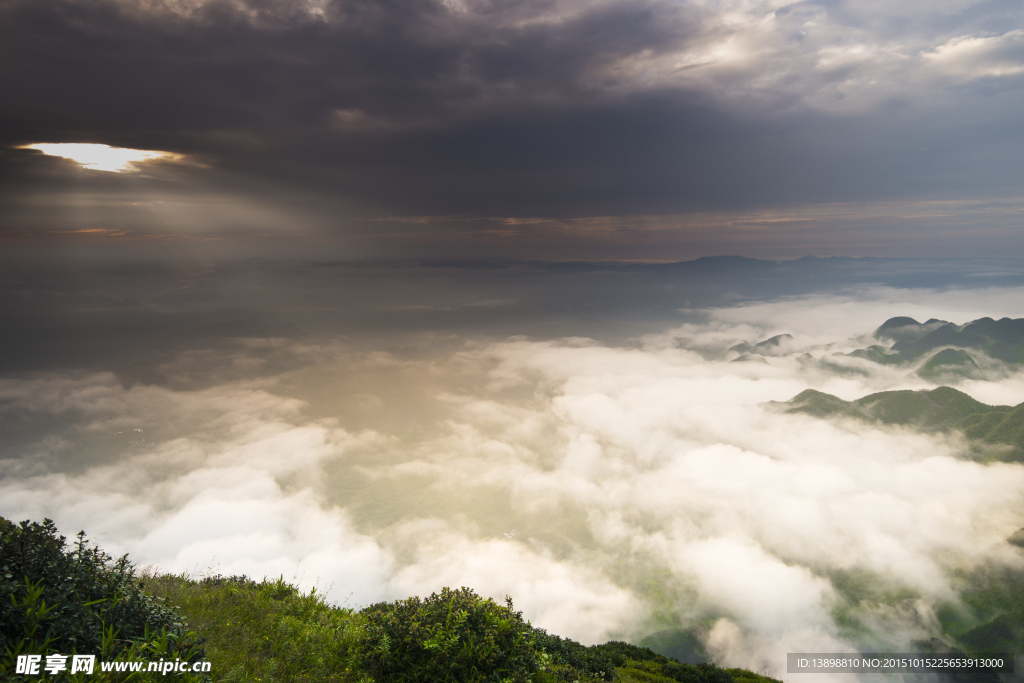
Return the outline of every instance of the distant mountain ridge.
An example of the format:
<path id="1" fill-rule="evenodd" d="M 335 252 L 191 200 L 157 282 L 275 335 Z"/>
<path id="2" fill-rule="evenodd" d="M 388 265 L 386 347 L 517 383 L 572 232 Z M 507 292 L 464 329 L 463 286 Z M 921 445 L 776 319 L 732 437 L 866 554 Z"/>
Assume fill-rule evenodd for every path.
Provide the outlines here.
<path id="1" fill-rule="evenodd" d="M 933 318 L 923 323 L 909 317 L 894 317 L 884 322 L 872 335 L 879 343 L 847 353 L 846 356 L 868 360 L 878 364 L 899 366 L 921 363 L 915 372 L 922 377 L 938 384 L 951 378 L 979 376 L 983 367 L 992 367 L 991 359 L 1010 365 L 1024 364 L 1024 319 L 1003 318 L 998 320 L 986 317 L 961 325 Z M 728 353 L 739 355 L 733 361 L 763 361 L 765 357 L 786 354 L 793 350 L 793 336 L 786 334 L 780 334 L 757 343 L 741 342 L 728 349 Z"/>
<path id="2" fill-rule="evenodd" d="M 987 317 L 962 325 L 935 319 L 922 323 L 908 317 L 897 317 L 886 321 L 874 333 L 875 339 L 895 341 L 885 354 L 894 354 L 888 361 L 908 362 L 937 349 L 952 347 L 984 352 L 991 357 L 1009 363 L 1024 363 L 1024 319 L 1012 319 L 1007 317 L 997 320 Z M 860 355 L 871 358 L 870 350 L 861 350 Z"/>
<path id="3" fill-rule="evenodd" d="M 981 377 L 983 366 L 991 367 L 992 359 L 1010 365 L 1024 364 L 1024 319 L 1003 318 L 999 320 L 986 317 L 961 325 L 933 318 L 922 324 L 910 317 L 895 317 L 886 321 L 872 335 L 882 343 L 856 350 L 846 355 L 885 365 L 910 365 L 931 354 L 916 370 L 918 375 L 937 384 L 966 377 Z"/>

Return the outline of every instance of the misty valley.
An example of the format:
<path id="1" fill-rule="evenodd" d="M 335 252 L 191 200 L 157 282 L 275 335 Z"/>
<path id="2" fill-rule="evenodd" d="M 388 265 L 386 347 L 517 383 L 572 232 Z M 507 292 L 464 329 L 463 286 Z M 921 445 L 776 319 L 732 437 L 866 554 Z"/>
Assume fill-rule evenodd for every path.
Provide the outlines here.
<path id="1" fill-rule="evenodd" d="M 689 664 L 708 662 L 785 679 L 786 652 L 1017 652 L 1024 641 L 1024 319 L 1000 318 L 998 297 L 985 308 L 953 289 L 910 305 L 899 290 L 880 288 L 847 294 L 805 294 L 688 310 L 664 332 L 604 322 L 598 316 L 512 335 L 410 329 L 362 339 L 335 333 L 306 334 L 281 325 L 260 336 L 193 337 L 107 366 L 10 373 L 0 380 L 4 446 L 3 515 L 11 520 L 52 518 L 65 535 L 82 528 L 113 556 L 127 553 L 142 568 L 192 577 L 283 577 L 301 592 L 316 587 L 326 604 L 355 608 L 467 586 L 485 599 L 509 595 L 531 625 L 585 646 L 623 640 Z M 953 322 L 903 312 L 944 311 Z"/>

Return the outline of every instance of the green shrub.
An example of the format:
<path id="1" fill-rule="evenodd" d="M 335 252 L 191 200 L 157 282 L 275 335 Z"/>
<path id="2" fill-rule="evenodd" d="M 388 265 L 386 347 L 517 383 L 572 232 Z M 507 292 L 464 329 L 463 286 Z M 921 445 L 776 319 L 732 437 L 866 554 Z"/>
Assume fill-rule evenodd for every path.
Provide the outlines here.
<path id="1" fill-rule="evenodd" d="M 615 666 L 619 667 L 624 666 L 631 661 L 651 661 L 661 663 L 670 661 L 668 658 L 646 647 L 634 645 L 620 641 L 610 641 L 600 645 L 595 645 L 591 649 L 603 655 Z"/>
<path id="2" fill-rule="evenodd" d="M 549 669 L 559 681 L 595 680 L 612 681 L 614 676 L 615 667 L 610 658 L 594 647 L 588 647 L 570 639 L 548 634 L 544 629 L 534 629 L 536 648 L 552 659 Z"/>
<path id="3" fill-rule="evenodd" d="M 357 645 L 357 657 L 362 667 L 377 683 L 432 682 L 468 683 L 472 682 L 527 683 L 544 663 L 536 648 L 534 630 L 522 618 L 522 613 L 513 610 L 511 599 L 506 598 L 506 606 L 500 606 L 490 599 L 484 599 L 466 587 L 455 591 L 445 587 L 440 594 L 435 593 L 423 600 L 417 597 L 390 603 L 379 603 L 366 608 L 361 613 L 366 619 L 365 630 Z"/>
<path id="4" fill-rule="evenodd" d="M 135 659 L 180 659 L 192 662 L 201 660 L 205 655 L 195 634 L 189 631 L 179 614 L 144 591 L 127 556 L 114 560 L 98 548 L 88 546 L 82 532 L 71 550 L 66 549 L 66 538 L 59 535 L 53 522 L 47 518 L 42 524 L 26 522 L 16 525 L 0 517 L 0 671 L 13 671 L 15 658 L 20 654 L 95 654 L 105 661 L 121 657 Z"/>

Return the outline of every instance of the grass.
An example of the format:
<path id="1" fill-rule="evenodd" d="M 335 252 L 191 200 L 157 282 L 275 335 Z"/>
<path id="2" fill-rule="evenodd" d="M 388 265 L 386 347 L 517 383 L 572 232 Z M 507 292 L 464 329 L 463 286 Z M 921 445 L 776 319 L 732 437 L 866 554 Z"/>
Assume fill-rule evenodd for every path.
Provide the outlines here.
<path id="1" fill-rule="evenodd" d="M 241 577 L 214 577 L 196 581 L 181 575 L 151 575 L 143 578 L 145 589 L 178 607 L 193 629 L 206 639 L 205 646 L 215 680 L 228 682 L 239 681 L 263 683 L 290 682 L 357 682 L 364 679 L 354 668 L 349 654 L 362 631 L 363 619 L 353 610 L 329 605 L 316 590 L 305 594 L 282 579 L 257 581 Z"/>
<path id="2" fill-rule="evenodd" d="M 724 670 L 734 679 L 735 683 L 779 683 L 779 681 L 760 673 L 755 673 L 748 670 L 737 668 L 729 668 Z"/>

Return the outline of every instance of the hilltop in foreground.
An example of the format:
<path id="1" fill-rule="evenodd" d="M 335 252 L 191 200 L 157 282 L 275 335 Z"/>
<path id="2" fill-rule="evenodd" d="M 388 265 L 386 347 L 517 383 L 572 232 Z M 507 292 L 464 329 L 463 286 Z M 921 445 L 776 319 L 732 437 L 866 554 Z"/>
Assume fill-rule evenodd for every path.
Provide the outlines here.
<path id="1" fill-rule="evenodd" d="M 617 681 L 624 683 L 779 683 L 743 669 L 722 669 L 712 664 L 684 664 L 641 647 L 618 641 L 587 647 L 531 626 L 507 597 L 504 606 L 464 588 L 354 610 L 330 605 L 314 590 L 306 594 L 282 579 L 257 581 L 243 577 L 212 577 L 197 581 L 183 576 L 159 575 L 137 576 L 125 557 L 113 563 L 100 549 L 86 545 L 83 533 L 70 551 L 51 521 L 15 525 L 0 517 L 0 560 L 3 570 L 0 610 L 0 680 L 37 680 L 15 673 L 17 655 L 96 654 L 100 661 L 210 662 L 210 673 L 177 674 L 181 681 L 278 681 L 380 683 L 423 681 L 534 683 Z M 61 672 L 47 680 L 160 680 L 160 674 L 100 672 L 93 674 Z"/>

